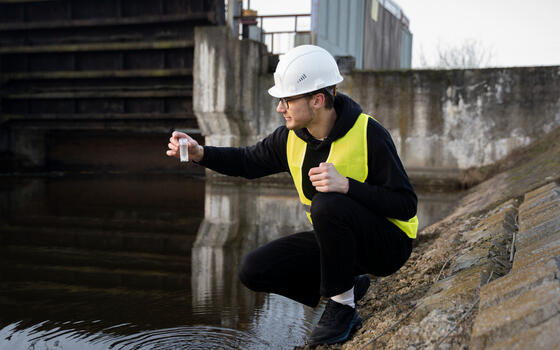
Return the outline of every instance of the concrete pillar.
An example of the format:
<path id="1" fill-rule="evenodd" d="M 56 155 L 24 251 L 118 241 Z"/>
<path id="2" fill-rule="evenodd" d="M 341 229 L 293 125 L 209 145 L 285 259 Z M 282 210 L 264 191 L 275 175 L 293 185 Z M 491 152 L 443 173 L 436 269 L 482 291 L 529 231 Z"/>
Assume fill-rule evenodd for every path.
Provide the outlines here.
<path id="1" fill-rule="evenodd" d="M 239 35 L 239 20 L 233 18 L 236 16 L 240 16 L 242 8 L 242 0 L 232 0 L 228 2 L 227 15 L 226 24 L 231 28 L 233 36 L 236 37 Z"/>
<path id="2" fill-rule="evenodd" d="M 262 73 L 266 70 L 268 57 L 265 45 L 251 40 L 239 40 L 233 36 L 229 27 L 195 27 L 195 47 L 193 71 L 193 109 L 207 145 L 220 146 L 240 146 L 253 144 L 275 128 L 281 121 L 276 112 L 274 100 L 267 93 L 268 88 L 273 85 L 272 75 Z"/>

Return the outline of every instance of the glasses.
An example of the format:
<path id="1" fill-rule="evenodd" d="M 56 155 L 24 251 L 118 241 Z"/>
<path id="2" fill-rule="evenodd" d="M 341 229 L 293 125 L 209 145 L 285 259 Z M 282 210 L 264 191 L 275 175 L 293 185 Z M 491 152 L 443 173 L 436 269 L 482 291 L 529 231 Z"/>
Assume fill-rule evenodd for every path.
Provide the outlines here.
<path id="1" fill-rule="evenodd" d="M 290 101 L 294 101 L 308 96 L 312 96 L 314 94 L 312 93 L 307 93 L 302 95 L 296 96 L 283 98 L 279 98 L 279 101 L 285 109 L 289 109 L 289 103 Z"/>

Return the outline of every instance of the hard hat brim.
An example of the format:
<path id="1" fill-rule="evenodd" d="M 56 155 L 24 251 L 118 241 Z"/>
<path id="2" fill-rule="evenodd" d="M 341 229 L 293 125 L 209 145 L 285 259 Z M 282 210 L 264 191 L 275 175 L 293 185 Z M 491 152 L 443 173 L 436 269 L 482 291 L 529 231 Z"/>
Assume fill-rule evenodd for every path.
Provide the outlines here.
<path id="1" fill-rule="evenodd" d="M 276 98 L 279 98 L 288 97 L 288 95 L 284 95 L 282 91 L 275 85 L 270 88 L 269 87 L 268 93 L 272 96 Z"/>
<path id="2" fill-rule="evenodd" d="M 275 85 L 270 88 L 269 87 L 268 93 L 273 97 L 278 98 L 282 98 L 294 96 L 302 94 L 308 93 L 319 90 L 322 88 L 335 85 L 343 81 L 343 77 L 339 76 L 337 80 L 333 82 L 333 84 L 306 89 L 297 92 L 287 93 L 283 91 L 276 85 Z"/>

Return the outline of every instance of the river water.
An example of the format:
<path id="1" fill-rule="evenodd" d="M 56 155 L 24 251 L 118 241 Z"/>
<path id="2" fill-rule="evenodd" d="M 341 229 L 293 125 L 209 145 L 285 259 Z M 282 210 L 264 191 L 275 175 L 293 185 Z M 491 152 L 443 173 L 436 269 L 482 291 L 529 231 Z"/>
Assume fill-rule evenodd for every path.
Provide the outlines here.
<path id="1" fill-rule="evenodd" d="M 287 349 L 303 345 L 322 312 L 322 306 L 312 309 L 276 295 L 250 292 L 237 279 L 237 266 L 244 254 L 264 243 L 287 234 L 310 228 L 291 186 L 278 184 L 232 183 L 208 183 L 202 178 L 175 175 L 143 176 L 82 176 L 0 177 L 0 350 L 91 349 Z M 460 194 L 419 193 L 419 219 L 422 226 L 441 218 Z"/>

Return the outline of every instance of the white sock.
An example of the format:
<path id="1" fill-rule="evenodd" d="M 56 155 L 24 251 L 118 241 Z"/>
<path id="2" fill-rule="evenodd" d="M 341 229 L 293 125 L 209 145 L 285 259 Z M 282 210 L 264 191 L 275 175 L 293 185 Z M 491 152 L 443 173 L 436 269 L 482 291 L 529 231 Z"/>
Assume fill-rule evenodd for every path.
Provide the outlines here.
<path id="1" fill-rule="evenodd" d="M 351 288 L 351 289 L 347 291 L 337 295 L 331 297 L 332 300 L 336 302 L 341 304 L 350 306 L 355 309 L 354 294 L 354 287 Z"/>

